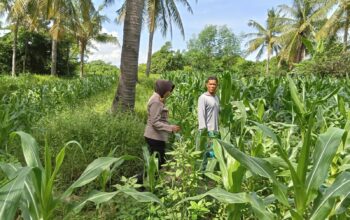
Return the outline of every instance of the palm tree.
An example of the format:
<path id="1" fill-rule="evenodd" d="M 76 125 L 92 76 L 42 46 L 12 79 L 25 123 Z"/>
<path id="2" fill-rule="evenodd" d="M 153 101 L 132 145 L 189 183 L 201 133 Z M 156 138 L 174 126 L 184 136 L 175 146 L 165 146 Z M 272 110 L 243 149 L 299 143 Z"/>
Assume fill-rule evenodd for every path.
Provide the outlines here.
<path id="1" fill-rule="evenodd" d="M 332 6 L 331 2 L 324 0 L 317 1 L 303 0 L 293 0 L 293 6 L 283 5 L 279 6 L 282 11 L 286 13 L 288 17 L 283 18 L 284 23 L 284 27 L 280 39 L 283 46 L 280 55 L 280 61 L 286 61 L 291 67 L 293 63 L 299 63 L 305 56 L 306 52 L 306 48 L 303 42 L 303 38 L 309 39 L 315 36 L 316 28 L 317 24 L 326 18 L 327 13 Z"/>
<path id="2" fill-rule="evenodd" d="M 18 31 L 21 15 L 24 15 L 20 13 L 19 12 L 18 8 L 14 7 L 15 3 L 15 0 L 1 0 L 0 3 L 0 11 L 1 15 L 7 14 L 7 19 L 6 19 L 10 24 L 11 22 L 10 27 L 13 34 L 13 38 L 12 49 L 13 53 L 12 54 L 12 69 L 11 73 L 12 77 L 16 77 L 16 59 L 17 43 L 17 39 Z"/>
<path id="3" fill-rule="evenodd" d="M 74 0 L 19 0 L 22 1 L 26 1 L 35 2 L 42 15 L 43 19 L 52 23 L 49 32 L 51 36 L 52 40 L 51 59 L 51 75 L 54 76 L 57 74 L 57 49 L 58 41 L 62 38 L 64 34 L 67 29 L 69 20 L 75 17 L 74 6 Z"/>
<path id="4" fill-rule="evenodd" d="M 343 28 L 344 29 L 343 44 L 344 42 L 343 49 L 345 51 L 347 50 L 348 42 L 348 34 L 350 19 L 350 0 L 330 0 L 330 2 L 337 6 L 336 10 L 334 11 L 330 17 L 318 32 L 316 35 L 317 40 L 321 40 L 327 38 L 332 37 L 336 35 L 337 31 Z"/>
<path id="5" fill-rule="evenodd" d="M 165 36 L 168 30 L 168 26 L 170 29 L 170 33 L 172 36 L 172 23 L 174 22 L 176 26 L 180 29 L 180 32 L 183 37 L 185 36 L 184 29 L 180 14 L 177 7 L 175 0 L 147 0 L 146 7 L 147 7 L 148 21 L 149 36 L 148 47 L 148 51 L 146 71 L 146 75 L 149 76 L 151 66 L 151 62 L 153 42 L 154 33 L 157 27 L 159 27 L 163 36 Z M 180 1 L 187 9 L 192 15 L 193 12 L 191 6 L 187 0 Z"/>
<path id="6" fill-rule="evenodd" d="M 259 50 L 255 59 L 259 60 L 266 49 L 267 53 L 266 72 L 268 76 L 269 70 L 269 66 L 270 58 L 273 53 L 278 54 L 281 47 L 277 42 L 278 40 L 278 35 L 280 32 L 279 15 L 278 11 L 277 13 L 273 7 L 272 9 L 268 11 L 268 16 L 266 24 L 266 27 L 264 27 L 260 24 L 254 20 L 250 20 L 248 24 L 251 27 L 255 28 L 258 31 L 255 33 L 250 33 L 245 35 L 245 37 L 255 37 L 247 42 L 248 47 L 249 45 L 247 53 L 251 53 Z"/>
<path id="7" fill-rule="evenodd" d="M 148 48 L 148 52 L 146 70 L 146 75 L 149 76 L 151 64 L 152 51 L 153 43 L 154 33 L 157 28 L 159 28 L 164 38 L 168 30 L 172 36 L 172 30 L 173 22 L 180 30 L 180 32 L 183 37 L 185 36 L 184 29 L 180 14 L 176 3 L 179 2 L 192 14 L 193 12 L 188 0 L 183 0 L 179 1 L 173 0 L 145 0 L 146 8 L 145 12 L 145 16 L 147 19 L 149 34 Z M 119 17 L 118 15 L 117 21 L 120 22 L 124 18 L 125 10 L 125 4 L 128 0 L 125 0 L 124 4 L 118 11 Z"/>
<path id="8" fill-rule="evenodd" d="M 120 68 L 121 74 L 120 74 L 118 86 L 113 101 L 111 109 L 112 112 L 116 112 L 119 106 L 124 110 L 133 110 L 135 103 L 135 91 L 137 76 L 138 66 L 138 62 L 140 39 L 142 23 L 142 14 L 144 6 L 144 0 L 134 0 L 132 1 L 127 1 L 125 7 L 125 15 L 123 31 L 123 41 L 121 57 L 121 64 Z M 105 2 L 109 3 L 113 2 L 113 0 L 105 0 Z"/>
<path id="9" fill-rule="evenodd" d="M 85 52 L 89 42 L 93 39 L 99 42 L 103 42 L 104 43 L 109 42 L 118 43 L 117 38 L 110 35 L 103 33 L 99 33 L 102 29 L 102 22 L 109 20 L 106 17 L 99 14 L 103 8 L 101 6 L 99 10 L 96 10 L 92 2 L 90 1 L 80 1 L 75 4 L 75 8 L 77 16 L 73 21 L 71 25 L 71 29 L 79 44 L 80 62 L 80 77 L 83 77 L 84 73 L 84 62 Z"/>

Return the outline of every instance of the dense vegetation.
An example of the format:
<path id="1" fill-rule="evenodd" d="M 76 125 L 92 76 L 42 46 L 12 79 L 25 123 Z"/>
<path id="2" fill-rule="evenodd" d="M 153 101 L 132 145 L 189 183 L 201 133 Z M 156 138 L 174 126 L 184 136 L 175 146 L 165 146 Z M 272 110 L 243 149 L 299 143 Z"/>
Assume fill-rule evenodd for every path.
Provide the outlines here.
<path id="1" fill-rule="evenodd" d="M 350 164 L 350 113 L 350 93 L 348 40 L 349 18 L 349 1 L 319 1 L 295 0 L 292 5 L 283 5 L 268 11 L 265 26 L 251 19 L 248 25 L 257 31 L 239 37 L 226 26 L 208 25 L 196 36 L 189 40 L 186 51 L 175 51 L 169 41 L 149 58 L 147 65 L 137 65 L 140 37 L 144 15 L 147 20 L 149 35 L 149 55 L 151 55 L 153 35 L 158 27 L 164 35 L 173 21 L 184 32 L 176 1 L 125 1 L 119 12 L 119 21 L 124 20 L 124 29 L 121 70 L 99 61 L 83 65 L 88 46 L 92 39 L 104 42 L 116 42 L 115 38 L 101 33 L 104 17 L 99 12 L 114 0 L 104 1 L 104 5 L 97 9 L 91 1 L 63 1 L 15 0 L 0 2 L 0 11 L 7 15 L 10 33 L 0 38 L 0 179 L 0 219 L 235 219 L 349 219 Z M 143 138 L 146 116 L 146 103 L 153 91 L 156 78 L 171 79 L 177 87 L 167 102 L 170 113 L 170 121 L 181 126 L 181 132 L 172 136 L 167 148 L 167 162 L 162 168 L 158 167 L 157 154 L 150 155 Z M 220 138 L 213 141 L 214 156 L 202 170 L 207 137 L 197 131 L 197 98 L 205 91 L 204 82 L 208 75 L 215 75 L 219 77 L 220 117 Z M 260 62 L 246 61 L 245 56 L 256 51 L 258 60 L 266 53 L 266 59 Z M 192 9 L 188 1 L 180 1 L 191 13 Z M 247 40 L 247 51 L 240 48 L 243 40 Z M 49 73 L 64 78 L 42 76 Z M 78 79 L 77 59 L 80 63 Z"/>
<path id="2" fill-rule="evenodd" d="M 144 106 L 139 108 L 137 116 L 121 113 L 112 116 L 106 112 L 109 104 L 105 102 L 106 96 L 113 96 L 113 90 L 108 89 L 89 98 L 81 97 L 82 101 L 75 104 L 60 102 L 54 109 L 60 113 L 56 116 L 42 116 L 40 120 L 33 123 L 32 132 L 42 147 L 37 156 L 47 158 L 43 170 L 48 164 L 47 159 L 58 155 L 56 159 L 66 157 L 55 177 L 61 183 L 52 189 L 52 199 L 59 199 L 61 205 L 52 207 L 51 215 L 59 210 L 60 215 L 81 218 L 81 214 L 76 215 L 87 200 L 101 205 L 97 206 L 98 211 L 95 215 L 91 206 L 85 209 L 91 217 L 127 219 L 132 212 L 134 218 L 165 219 L 199 219 L 246 218 L 281 219 L 290 216 L 294 219 L 322 219 L 328 216 L 347 217 L 348 171 L 349 123 L 350 81 L 346 78 L 322 78 L 314 76 L 280 77 L 261 77 L 253 76 L 243 77 L 229 72 L 219 73 L 221 106 L 220 121 L 222 139 L 215 142 L 215 159 L 211 160 L 205 172 L 201 171 L 201 149 L 204 139 L 197 136 L 196 119 L 196 99 L 204 90 L 203 80 L 210 73 L 200 72 L 185 73 L 181 72 L 169 72 L 161 76 L 175 82 L 177 86 L 174 93 L 168 101 L 172 121 L 181 125 L 182 131 L 168 148 L 168 160 L 164 168 L 160 171 L 156 168 L 154 155 L 147 155 L 147 150 L 142 157 L 144 119 Z M 80 203 L 72 210 L 68 207 L 72 204 L 64 199 L 73 192 L 65 189 L 73 189 L 78 183 L 71 185 L 78 177 L 83 171 L 93 173 L 93 178 L 89 180 L 90 186 L 75 192 Z M 13 140 L 6 145 L 4 156 L 11 154 L 17 157 L 2 157 L 9 162 L 22 161 L 17 140 Z M 138 89 L 139 97 L 144 97 L 139 102 L 145 103 L 152 90 L 153 80 L 141 77 Z M 152 193 L 135 191 L 141 186 L 136 182 L 135 175 L 142 171 L 143 165 L 147 174 L 142 185 Z M 84 169 L 91 161 L 99 157 L 94 164 L 106 163 L 106 167 L 99 171 Z M 21 136 L 23 148 L 33 143 L 25 133 L 17 133 Z M 62 148 L 68 140 L 77 140 L 81 147 L 65 147 L 63 153 Z M 132 206 L 133 198 L 147 203 Z M 21 178 L 29 171 L 17 168 Z M 99 176 L 102 170 L 107 173 L 102 174 L 100 181 L 90 182 Z M 86 198 L 82 195 L 93 189 L 100 189 L 90 193 Z M 9 184 L 3 178 L 5 191 Z M 3 164 L 2 169 L 6 173 L 8 168 Z M 132 155 L 141 158 L 126 157 L 122 155 Z M 31 159 L 24 157 L 27 165 Z M 104 79 L 108 79 L 108 75 L 100 75 Z M 98 200 L 93 196 L 100 196 Z"/>

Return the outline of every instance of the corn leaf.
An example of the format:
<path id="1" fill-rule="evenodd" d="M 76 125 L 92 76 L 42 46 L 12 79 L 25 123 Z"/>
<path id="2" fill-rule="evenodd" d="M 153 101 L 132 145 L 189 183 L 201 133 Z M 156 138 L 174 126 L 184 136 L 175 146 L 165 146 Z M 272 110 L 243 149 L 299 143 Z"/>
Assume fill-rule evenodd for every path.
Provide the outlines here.
<path id="1" fill-rule="evenodd" d="M 74 213 L 79 213 L 84 206 L 89 202 L 93 202 L 94 204 L 98 205 L 102 203 L 110 201 L 114 196 L 118 194 L 118 192 L 106 192 L 92 191 L 84 200 L 77 205 L 75 205 L 73 209 L 72 209 Z"/>
<path id="2" fill-rule="evenodd" d="M 12 136 L 16 135 L 16 134 L 20 136 L 21 140 L 21 144 L 23 152 L 24 157 L 26 162 L 28 166 L 33 167 L 38 167 L 42 168 L 42 166 L 39 155 L 38 145 L 34 138 L 30 135 L 24 132 L 20 131 L 12 133 Z"/>
<path id="3" fill-rule="evenodd" d="M 25 180 L 30 172 L 31 172 L 32 168 L 28 167 L 26 167 L 18 170 L 14 176 L 15 177 L 11 179 L 3 186 L 1 186 L 0 191 L 0 219 L 14 219 L 18 207 L 19 207 L 21 198 L 23 193 Z"/>
<path id="4" fill-rule="evenodd" d="M 298 113 L 302 115 L 304 115 L 306 112 L 304 105 L 301 101 L 299 97 L 298 91 L 296 86 L 293 81 L 290 77 L 288 77 L 289 85 L 290 92 L 292 99 L 293 102 L 296 107 Z"/>
<path id="5" fill-rule="evenodd" d="M 331 186 L 326 190 L 324 194 L 320 200 L 316 205 L 312 214 L 310 218 L 310 220 L 326 219 L 327 217 L 330 213 L 334 206 L 337 197 L 344 195 L 346 195 L 350 190 L 350 173 L 348 172 L 343 172 L 343 173 L 339 175 Z"/>
<path id="6" fill-rule="evenodd" d="M 159 204 L 163 205 L 163 204 L 159 198 L 152 193 L 150 192 L 140 192 L 133 188 L 126 187 L 122 187 L 117 191 L 120 192 L 121 192 L 127 195 L 132 197 L 133 198 L 138 202 L 146 203 L 151 202 L 155 202 Z"/>
<path id="7" fill-rule="evenodd" d="M 249 195 L 250 194 L 244 193 L 231 193 L 226 191 L 226 190 L 219 188 L 215 188 L 203 194 L 192 197 L 184 198 L 186 199 L 181 200 L 178 204 L 188 201 L 195 200 L 200 200 L 207 196 L 210 196 L 216 199 L 221 202 L 229 204 L 237 204 L 246 203 L 250 202 Z"/>
<path id="8" fill-rule="evenodd" d="M 65 199 L 66 197 L 70 196 L 74 189 L 85 185 L 89 183 L 98 177 L 104 170 L 109 169 L 111 165 L 119 161 L 125 159 L 122 157 L 117 158 L 111 157 L 102 157 L 96 159 L 91 163 L 90 163 L 79 178 L 62 194 L 61 199 Z"/>
<path id="9" fill-rule="evenodd" d="M 329 128 L 325 133 L 320 135 L 318 139 L 316 144 L 315 151 L 313 154 L 313 165 L 311 170 L 308 176 L 306 184 L 306 191 L 309 196 L 308 198 L 311 199 L 310 196 L 322 185 L 327 176 L 329 167 L 333 159 L 342 140 L 342 137 L 344 133 L 344 130 L 337 128 Z"/>
<path id="10" fill-rule="evenodd" d="M 238 150 L 237 148 L 232 145 L 219 140 L 215 140 L 214 141 L 214 145 L 216 141 L 217 141 L 223 146 L 228 153 L 238 161 L 239 161 L 241 165 L 247 168 L 248 170 L 257 175 L 268 178 L 273 182 L 274 188 L 274 192 L 278 200 L 284 204 L 284 205 L 289 206 L 289 203 L 286 194 L 286 188 L 280 183 L 277 180 L 272 167 L 268 162 L 261 158 L 253 157 L 247 155 Z"/>

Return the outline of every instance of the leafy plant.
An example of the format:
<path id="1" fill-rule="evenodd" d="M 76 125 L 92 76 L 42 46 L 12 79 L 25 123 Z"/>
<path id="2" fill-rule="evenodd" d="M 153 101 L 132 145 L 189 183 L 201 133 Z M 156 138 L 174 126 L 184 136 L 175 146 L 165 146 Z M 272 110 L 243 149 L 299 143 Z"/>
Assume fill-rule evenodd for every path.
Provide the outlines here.
<path id="1" fill-rule="evenodd" d="M 124 187 L 114 192 L 104 192 L 92 191 L 83 200 L 73 204 L 71 197 L 75 189 L 80 188 L 90 183 L 94 180 L 104 171 L 110 168 L 114 163 L 117 166 L 121 165 L 123 161 L 130 158 L 126 155 L 119 158 L 109 157 L 103 157 L 96 159 L 88 165 L 80 177 L 61 194 L 57 194 L 54 189 L 54 185 L 56 177 L 64 160 L 66 149 L 68 145 L 75 142 L 68 142 L 61 150 L 56 157 L 55 162 L 55 168 L 52 167 L 51 154 L 49 147 L 45 145 L 44 165 L 40 160 L 38 147 L 36 142 L 30 135 L 23 132 L 15 132 L 21 138 L 23 154 L 27 165 L 23 168 L 20 164 L 2 163 L 0 165 L 1 170 L 5 173 L 8 179 L 0 188 L 1 195 L 0 204 L 1 204 L 0 215 L 1 219 L 12 219 L 16 216 L 17 209 L 21 210 L 21 216 L 25 219 L 52 219 L 54 212 L 60 205 L 66 208 L 65 217 L 72 212 L 79 213 L 88 201 L 98 204 L 108 201 L 121 192 L 133 197 L 141 202 L 161 202 L 153 194 L 136 192 L 136 190 L 128 187 Z"/>

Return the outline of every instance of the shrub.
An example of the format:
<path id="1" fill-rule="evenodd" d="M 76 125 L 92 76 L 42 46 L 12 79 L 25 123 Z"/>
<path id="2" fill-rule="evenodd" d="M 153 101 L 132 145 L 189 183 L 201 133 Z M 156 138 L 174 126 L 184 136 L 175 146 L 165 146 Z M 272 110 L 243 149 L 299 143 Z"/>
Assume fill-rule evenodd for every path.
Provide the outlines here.
<path id="1" fill-rule="evenodd" d="M 105 63 L 104 61 L 96 60 L 97 61 L 93 61 L 86 64 L 84 68 L 85 68 L 85 72 L 90 75 L 106 75 L 117 74 L 119 73 L 119 69 L 115 66 L 111 64 Z"/>
<path id="2" fill-rule="evenodd" d="M 127 154 L 142 157 L 142 145 L 144 145 L 143 133 L 144 129 L 144 125 L 142 121 L 130 114 L 123 113 L 119 113 L 115 115 L 106 114 L 102 114 L 91 111 L 85 112 L 79 111 L 74 113 L 68 112 L 52 118 L 48 118 L 43 124 L 39 121 L 38 125 L 41 129 L 35 131 L 36 139 L 42 144 L 47 139 L 54 150 L 59 150 L 67 141 L 74 140 L 79 142 L 84 149 L 85 155 L 78 151 L 70 153 L 67 157 L 67 163 L 62 165 L 64 170 L 65 175 L 61 177 L 66 183 L 76 178 L 86 166 L 88 161 L 91 161 L 96 158 L 108 155 L 111 150 L 117 148 L 114 156 Z M 127 176 L 131 176 L 141 171 L 143 165 L 141 161 L 130 162 L 119 174 Z"/>
<path id="3" fill-rule="evenodd" d="M 321 52 L 317 53 L 310 59 L 302 62 L 296 65 L 296 68 L 292 71 L 299 74 L 304 74 L 311 75 L 311 74 L 323 76 L 327 75 L 340 76 L 347 76 L 350 72 L 350 67 L 349 63 L 350 59 L 350 52 L 342 52 L 342 48 L 341 45 L 334 45 L 328 48 Z"/>

